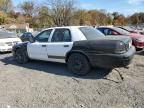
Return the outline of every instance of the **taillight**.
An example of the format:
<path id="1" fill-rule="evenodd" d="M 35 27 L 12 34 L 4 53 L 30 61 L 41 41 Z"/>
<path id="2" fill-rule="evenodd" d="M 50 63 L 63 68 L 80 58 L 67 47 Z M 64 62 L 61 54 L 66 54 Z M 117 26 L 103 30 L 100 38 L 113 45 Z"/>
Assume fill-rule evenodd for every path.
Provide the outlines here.
<path id="1" fill-rule="evenodd" d="M 126 52 L 126 48 L 124 43 L 123 42 L 119 42 L 117 45 L 117 47 L 115 51 L 115 53 L 122 53 Z"/>

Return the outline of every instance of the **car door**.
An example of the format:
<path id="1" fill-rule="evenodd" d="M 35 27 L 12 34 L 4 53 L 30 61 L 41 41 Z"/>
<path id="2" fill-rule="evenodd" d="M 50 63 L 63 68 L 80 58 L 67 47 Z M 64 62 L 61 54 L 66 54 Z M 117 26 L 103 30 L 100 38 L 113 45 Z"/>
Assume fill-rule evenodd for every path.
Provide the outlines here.
<path id="1" fill-rule="evenodd" d="M 55 29 L 55 30 L 52 37 L 51 38 L 51 39 L 47 46 L 48 57 L 49 61 L 53 61 L 58 62 L 65 63 L 65 57 L 67 53 L 67 52 L 71 50 L 73 44 L 72 40 L 72 36 L 70 30 L 65 28 L 58 28 L 60 29 Z"/>
<path id="2" fill-rule="evenodd" d="M 30 58 L 34 59 L 43 60 L 47 61 L 48 59 L 47 50 L 48 40 L 51 34 L 52 30 L 53 29 L 48 29 L 50 30 L 46 30 L 42 32 L 35 37 L 35 42 L 33 43 L 29 43 L 28 46 L 28 54 Z"/>

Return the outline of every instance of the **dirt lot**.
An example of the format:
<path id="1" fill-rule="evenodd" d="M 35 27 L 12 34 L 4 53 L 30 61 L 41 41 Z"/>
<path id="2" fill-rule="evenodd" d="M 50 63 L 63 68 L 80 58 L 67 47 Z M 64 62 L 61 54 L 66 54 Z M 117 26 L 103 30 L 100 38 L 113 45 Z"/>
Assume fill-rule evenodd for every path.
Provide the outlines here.
<path id="1" fill-rule="evenodd" d="M 109 73 L 105 70 L 101 69 L 94 69 L 91 73 L 86 76 L 82 77 L 78 77 L 72 74 L 67 70 L 66 65 L 62 64 L 55 63 L 51 63 L 39 61 L 31 61 L 30 63 L 22 65 L 17 64 L 13 59 L 11 54 L 1 54 L 0 57 L 0 108 L 144 108 L 144 53 L 140 53 L 135 56 L 132 64 L 131 64 L 129 69 L 122 68 L 114 70 Z M 122 74 L 121 78 L 117 71 L 118 71 Z"/>

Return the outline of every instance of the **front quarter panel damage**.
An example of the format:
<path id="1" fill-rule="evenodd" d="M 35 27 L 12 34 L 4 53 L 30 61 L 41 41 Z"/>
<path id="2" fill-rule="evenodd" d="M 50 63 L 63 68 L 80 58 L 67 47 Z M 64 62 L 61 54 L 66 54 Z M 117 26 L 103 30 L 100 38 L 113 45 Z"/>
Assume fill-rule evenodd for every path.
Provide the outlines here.
<path id="1" fill-rule="evenodd" d="M 16 52 L 19 48 L 24 54 L 25 52 L 27 55 L 27 46 L 28 42 L 23 42 L 25 43 L 21 43 L 14 45 L 12 51 L 14 57 Z"/>

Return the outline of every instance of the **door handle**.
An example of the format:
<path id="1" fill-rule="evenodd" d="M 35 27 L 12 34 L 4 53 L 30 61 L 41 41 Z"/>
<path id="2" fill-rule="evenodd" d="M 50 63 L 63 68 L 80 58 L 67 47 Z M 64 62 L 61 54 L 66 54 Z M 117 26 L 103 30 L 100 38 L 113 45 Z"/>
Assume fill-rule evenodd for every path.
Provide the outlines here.
<path id="1" fill-rule="evenodd" d="M 46 47 L 46 45 L 42 45 L 42 47 Z"/>
<path id="2" fill-rule="evenodd" d="M 69 47 L 69 45 L 64 45 L 64 47 Z"/>

